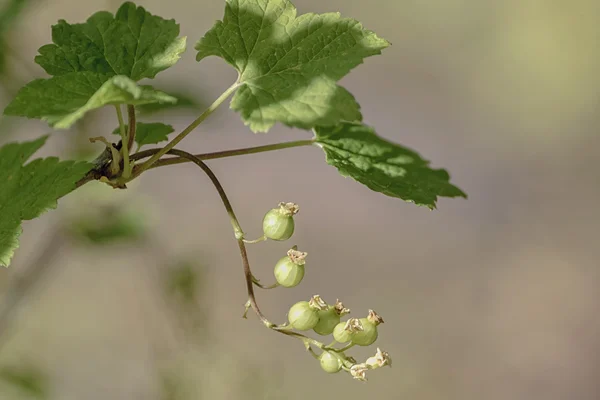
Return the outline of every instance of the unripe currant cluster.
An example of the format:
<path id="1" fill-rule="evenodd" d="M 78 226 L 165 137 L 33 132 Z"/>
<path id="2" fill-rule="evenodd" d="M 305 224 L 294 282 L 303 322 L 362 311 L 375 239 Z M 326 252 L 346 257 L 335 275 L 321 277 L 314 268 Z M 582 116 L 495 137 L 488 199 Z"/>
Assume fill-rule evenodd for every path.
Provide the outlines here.
<path id="1" fill-rule="evenodd" d="M 344 353 L 353 346 L 370 346 L 378 339 L 378 326 L 385 321 L 374 311 L 370 310 L 365 318 L 351 318 L 341 322 L 342 317 L 350 312 L 339 299 L 332 305 L 327 304 L 319 295 L 314 295 L 307 301 L 296 302 L 288 311 L 288 323 L 283 325 L 271 325 L 272 329 L 301 339 L 310 353 L 319 361 L 323 370 L 329 373 L 336 373 L 343 370 L 349 373 L 356 379 L 366 382 L 366 371 L 388 365 L 391 366 L 391 359 L 388 353 L 377 348 L 376 354 L 360 364 L 354 358 Z M 245 242 L 252 243 L 268 239 L 279 241 L 288 240 L 293 235 L 295 227 L 294 217 L 299 211 L 298 205 L 291 203 L 280 203 L 278 207 L 267 212 L 263 220 L 263 228 L 264 236 L 258 240 Z M 307 253 L 301 251 L 295 246 L 288 251 L 287 255 L 278 260 L 274 268 L 274 274 L 277 284 L 267 288 L 281 286 L 288 288 L 298 286 L 304 277 Z M 311 331 L 322 336 L 333 335 L 334 342 L 327 345 L 295 331 Z M 256 279 L 253 283 L 264 288 Z M 321 353 L 317 354 L 313 347 L 320 349 Z"/>
<path id="2" fill-rule="evenodd" d="M 319 346 L 323 352 L 318 356 L 313 352 L 320 362 L 322 369 L 329 373 L 336 373 L 343 369 L 350 373 L 355 379 L 366 380 L 366 371 L 387 365 L 391 366 L 391 359 L 388 353 L 382 351 L 378 348 L 375 356 L 368 359 L 363 363 L 357 363 L 355 359 L 346 355 L 345 351 L 356 345 L 363 346 L 368 346 L 374 343 L 378 337 L 378 325 L 385 321 L 373 310 L 369 310 L 367 317 L 363 318 L 351 318 L 346 321 L 341 321 L 341 317 L 350 312 L 338 298 L 335 305 L 328 305 L 319 295 L 315 295 L 308 301 L 300 301 L 293 305 L 288 312 L 289 327 L 293 328 L 299 331 L 307 331 L 311 330 L 322 336 L 333 335 L 334 342 L 327 346 Z M 341 344 L 342 348 L 334 348 L 335 344 Z"/>

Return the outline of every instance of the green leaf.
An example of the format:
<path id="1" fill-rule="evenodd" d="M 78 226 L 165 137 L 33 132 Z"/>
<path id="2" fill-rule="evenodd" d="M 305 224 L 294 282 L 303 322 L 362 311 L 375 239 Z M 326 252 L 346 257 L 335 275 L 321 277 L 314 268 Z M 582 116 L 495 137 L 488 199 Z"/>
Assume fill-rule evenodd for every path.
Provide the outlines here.
<path id="1" fill-rule="evenodd" d="M 146 123 L 138 122 L 136 125 L 136 134 L 135 140 L 139 147 L 150 144 L 156 144 L 168 140 L 168 135 L 174 131 L 174 129 L 171 125 L 167 125 L 162 123 Z M 113 132 L 113 134 L 120 135 L 120 129 L 117 127 Z M 124 127 L 128 130 L 128 125 Z"/>
<path id="2" fill-rule="evenodd" d="M 54 44 L 42 46 L 35 61 L 51 75 L 62 75 L 74 72 L 87 71 L 110 75 L 124 75 L 136 81 L 145 78 L 154 78 L 157 73 L 170 67 L 176 63 L 185 49 L 186 37 L 179 37 L 179 25 L 173 20 L 166 20 L 148 13 L 145 9 L 127 1 L 120 7 L 115 16 L 108 12 L 98 12 L 91 16 L 84 24 L 70 24 L 62 20 L 52 27 L 52 37 Z"/>
<path id="3" fill-rule="evenodd" d="M 32 81 L 20 90 L 13 101 L 8 105 L 4 112 L 7 115 L 21 116 L 31 118 L 38 118 L 46 121 L 55 128 L 68 129 L 87 112 L 107 105 L 126 104 L 139 105 L 137 104 L 176 102 L 176 99 L 149 86 L 139 86 L 132 80 L 124 76 L 111 76 L 90 72 L 73 72 L 68 74 L 45 79 L 40 79 Z"/>
<path id="4" fill-rule="evenodd" d="M 169 94 L 177 99 L 177 103 L 155 103 L 142 105 L 136 108 L 140 115 L 149 115 L 164 111 L 175 109 L 181 109 L 185 108 L 195 110 L 206 109 L 209 105 L 202 101 L 199 101 L 195 98 L 187 94 L 175 91 L 169 89 Z"/>
<path id="5" fill-rule="evenodd" d="M 341 17 L 339 13 L 307 14 L 296 17 L 296 9 L 289 0 L 227 0 L 224 17 L 195 46 L 198 61 L 210 56 L 219 56 L 239 71 L 239 88 L 231 102 L 231 108 L 240 112 L 244 121 L 254 132 L 267 132 L 277 121 L 289 126 L 309 129 L 319 125 L 335 125 L 343 120 L 353 121 L 362 119 L 358 104 L 350 93 L 335 83 L 369 56 L 380 54 L 381 50 L 389 46 L 389 42 L 364 29 L 357 20 Z"/>
<path id="6" fill-rule="evenodd" d="M 8 266 L 15 250 L 18 246 L 18 239 L 22 230 L 21 225 L 22 220 L 30 220 L 38 217 L 49 209 L 56 208 L 57 200 L 76 188 L 76 182 L 83 178 L 92 167 L 88 162 L 60 161 L 54 157 L 42 159 L 36 159 L 24 165 L 27 160 L 45 143 L 47 136 L 33 141 L 7 144 L 0 148 L 0 266 Z"/>
<path id="7" fill-rule="evenodd" d="M 407 201 L 434 209 L 438 196 L 445 197 L 467 197 L 463 191 L 449 183 L 449 173 L 442 169 L 431 169 L 428 162 L 419 156 L 416 152 L 378 137 L 373 129 L 365 125 L 357 123 L 343 123 L 336 127 L 320 127 L 315 129 L 315 139 L 318 145 L 325 151 L 327 163 L 337 168 L 341 175 L 352 178 L 373 190 L 392 197 L 397 197 Z"/>
<path id="8" fill-rule="evenodd" d="M 6 70 L 7 61 L 5 53 L 6 51 L 6 43 L 4 38 L 0 35 L 0 76 L 4 74 L 5 74 Z"/>
<path id="9" fill-rule="evenodd" d="M 47 377 L 38 367 L 28 366 L 10 367 L 6 366 L 0 369 L 0 382 L 15 389 L 18 394 L 28 396 L 25 398 L 34 399 L 45 399 L 48 395 L 48 384 Z M 3 392 L 6 392 L 5 387 Z"/>

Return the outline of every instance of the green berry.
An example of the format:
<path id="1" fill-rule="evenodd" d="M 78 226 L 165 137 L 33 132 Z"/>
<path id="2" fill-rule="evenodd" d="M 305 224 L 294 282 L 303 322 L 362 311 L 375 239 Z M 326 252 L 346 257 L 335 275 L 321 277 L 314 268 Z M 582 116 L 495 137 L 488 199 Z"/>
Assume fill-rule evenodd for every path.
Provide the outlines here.
<path id="1" fill-rule="evenodd" d="M 333 334 L 334 339 L 339 343 L 346 343 L 351 341 L 352 339 L 352 333 L 344 328 L 346 327 L 346 322 L 340 322 L 334 327 Z"/>
<path id="2" fill-rule="evenodd" d="M 320 362 L 321 368 L 328 373 L 336 373 L 340 371 L 342 367 L 342 361 L 335 355 L 327 351 L 323 351 L 319 358 Z"/>
<path id="3" fill-rule="evenodd" d="M 263 228 L 264 236 L 271 240 L 282 241 L 289 239 L 293 235 L 295 226 L 294 220 L 293 216 L 298 212 L 298 206 L 293 203 L 280 203 L 279 208 L 275 208 L 266 213 L 263 220 Z"/>
<path id="4" fill-rule="evenodd" d="M 329 306 L 327 310 L 322 311 L 318 311 L 319 321 L 315 327 L 313 328 L 315 333 L 325 336 L 333 333 L 334 329 L 340 322 L 340 316 L 336 310 L 334 306 Z"/>
<path id="5" fill-rule="evenodd" d="M 275 266 L 274 273 L 276 281 L 282 286 L 290 288 L 298 285 L 303 279 L 305 272 L 305 266 L 304 268 L 306 253 L 298 251 L 295 248 L 288 251 L 287 256 L 280 259 Z"/>
<path id="6" fill-rule="evenodd" d="M 378 334 L 378 330 L 376 325 L 367 318 L 361 318 L 360 321 L 364 330 L 352 333 L 352 342 L 360 346 L 368 346 L 372 344 L 377 340 Z"/>
<path id="7" fill-rule="evenodd" d="M 291 325 L 296 329 L 303 331 L 313 329 L 319 320 L 318 314 L 318 310 L 310 306 L 309 302 L 305 301 L 301 301 L 293 305 L 290 309 L 288 313 L 288 320 Z"/>

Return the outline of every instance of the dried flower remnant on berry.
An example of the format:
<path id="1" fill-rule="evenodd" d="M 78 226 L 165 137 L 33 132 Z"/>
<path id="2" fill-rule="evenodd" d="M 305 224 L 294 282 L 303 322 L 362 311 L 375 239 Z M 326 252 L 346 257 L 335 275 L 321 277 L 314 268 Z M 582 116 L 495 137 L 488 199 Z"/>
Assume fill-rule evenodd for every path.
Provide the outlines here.
<path id="1" fill-rule="evenodd" d="M 307 257 L 308 253 L 306 252 L 302 252 L 295 249 L 290 249 L 287 253 L 288 256 L 292 262 L 298 265 L 305 265 L 305 258 Z"/>
<path id="2" fill-rule="evenodd" d="M 312 308 L 323 311 L 327 310 L 328 306 L 327 304 L 324 300 L 323 301 L 319 295 L 315 295 L 309 300 L 309 304 Z"/>
<path id="3" fill-rule="evenodd" d="M 346 323 L 345 327 L 344 325 L 344 330 L 345 330 L 352 333 L 361 331 L 365 330 L 361 322 L 358 318 L 350 318 Z"/>
<path id="4" fill-rule="evenodd" d="M 368 320 L 377 326 L 378 325 L 385 322 L 384 321 L 383 318 L 379 315 L 373 310 L 369 310 L 369 312 L 367 318 Z"/>
<path id="5" fill-rule="evenodd" d="M 338 299 L 336 299 L 336 303 L 334 306 L 334 308 L 337 314 L 341 316 L 343 316 L 350 313 L 350 309 L 344 307 L 343 303 Z"/>
<path id="6" fill-rule="evenodd" d="M 377 348 L 376 355 L 367 359 L 366 364 L 373 369 L 386 366 L 392 366 L 392 360 L 388 352 L 383 351 L 379 348 Z"/>
<path id="7" fill-rule="evenodd" d="M 367 381 L 366 374 L 367 370 L 369 369 L 367 365 L 363 363 L 359 364 L 355 364 L 350 368 L 350 372 L 354 379 L 359 380 L 365 382 Z"/>
<path id="8" fill-rule="evenodd" d="M 281 214 L 287 216 L 293 216 L 299 212 L 299 205 L 291 202 L 280 202 L 279 205 Z"/>

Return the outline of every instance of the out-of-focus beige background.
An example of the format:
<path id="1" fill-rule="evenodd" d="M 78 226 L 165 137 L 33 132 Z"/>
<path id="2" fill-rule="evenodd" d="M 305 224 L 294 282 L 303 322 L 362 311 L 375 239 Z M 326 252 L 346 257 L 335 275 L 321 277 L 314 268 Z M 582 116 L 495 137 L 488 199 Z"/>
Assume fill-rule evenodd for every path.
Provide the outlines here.
<path id="1" fill-rule="evenodd" d="M 289 305 L 317 293 L 332 302 L 339 296 L 358 317 L 372 307 L 385 318 L 377 344 L 392 354 L 394 367 L 371 372 L 368 385 L 352 381 L 346 374 L 327 376 L 296 341 L 265 329 L 253 316 L 242 320 L 245 291 L 239 256 L 225 212 L 208 180 L 193 166 L 183 165 L 149 172 L 126 193 L 106 189 L 117 201 L 140 200 L 153 227 L 151 245 L 96 247 L 65 244 L 49 271 L 16 311 L 0 342 L 0 366 L 33 366 L 43 372 L 51 399 L 69 400 L 194 399 L 364 399 L 465 400 L 598 399 L 600 395 L 599 250 L 600 143 L 599 94 L 600 53 L 598 49 L 600 4 L 593 0 L 554 1 L 530 0 L 481 1 L 295 0 L 300 13 L 337 11 L 355 18 L 394 44 L 380 56 L 369 59 L 341 82 L 361 103 L 365 118 L 381 135 L 417 150 L 435 166 L 449 169 L 454 182 L 469 194 L 469 200 L 442 199 L 434 212 L 371 192 L 327 167 L 318 148 L 302 148 L 210 162 L 222 181 L 249 236 L 259 236 L 262 214 L 281 200 L 300 203 L 295 243 L 310 254 L 306 278 L 298 288 L 258 293 L 258 300 L 272 320 L 283 321 Z M 142 0 L 137 3 L 159 16 L 176 18 L 189 41 L 187 53 L 176 66 L 160 74 L 154 86 L 184 88 L 211 102 L 235 79 L 235 72 L 220 59 L 194 60 L 193 44 L 222 16 L 224 1 Z M 38 48 L 50 41 L 50 26 L 60 18 L 79 23 L 96 10 L 118 8 L 119 2 L 62 0 L 36 1 L 11 31 L 11 45 L 24 60 L 32 60 Z M 266 135 L 251 134 L 235 113 L 223 107 L 181 144 L 188 151 L 203 152 L 310 137 L 309 133 L 278 126 Z M 160 277 L 166 258 L 192 257 L 202 268 L 202 316 L 191 336 L 181 327 L 193 317 L 170 306 L 162 293 Z M 10 270 L 0 271 L 0 286 L 8 290 L 49 239 L 47 234 L 76 203 L 65 198 L 56 210 L 25 226 L 21 247 Z M 270 282 L 273 265 L 290 243 L 267 243 L 249 247 L 256 275 Z M 43 123 L 10 121 L 0 140 L 33 138 L 49 131 Z M 100 111 L 92 116 L 92 126 L 103 134 L 115 126 L 114 114 Z M 58 154 L 67 144 L 68 133 L 55 132 L 43 154 Z M 169 121 L 180 131 L 194 116 L 193 112 L 168 113 Z M 14 64 L 14 76 L 26 81 L 44 72 L 32 63 L 30 72 Z M 1 399 L 22 398 L 8 384 Z M 164 374 L 180 393 L 167 395 Z M 372 351 L 359 348 L 354 354 L 363 358 Z"/>

